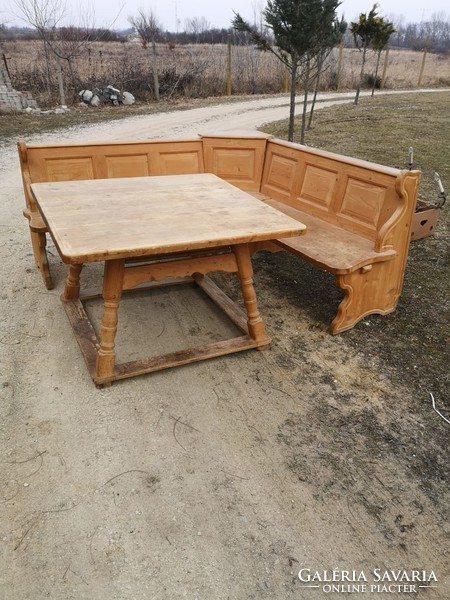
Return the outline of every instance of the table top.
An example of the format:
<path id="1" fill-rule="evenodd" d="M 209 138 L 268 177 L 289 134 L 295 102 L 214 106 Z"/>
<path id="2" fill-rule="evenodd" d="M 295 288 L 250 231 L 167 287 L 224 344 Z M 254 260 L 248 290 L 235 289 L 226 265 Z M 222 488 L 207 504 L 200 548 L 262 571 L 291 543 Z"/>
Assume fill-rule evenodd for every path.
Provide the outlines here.
<path id="1" fill-rule="evenodd" d="M 41 212 L 63 261 L 72 264 L 186 251 L 295 236 L 304 232 L 304 225 L 212 174 L 121 178 L 41 183 L 32 184 L 31 189 Z"/>

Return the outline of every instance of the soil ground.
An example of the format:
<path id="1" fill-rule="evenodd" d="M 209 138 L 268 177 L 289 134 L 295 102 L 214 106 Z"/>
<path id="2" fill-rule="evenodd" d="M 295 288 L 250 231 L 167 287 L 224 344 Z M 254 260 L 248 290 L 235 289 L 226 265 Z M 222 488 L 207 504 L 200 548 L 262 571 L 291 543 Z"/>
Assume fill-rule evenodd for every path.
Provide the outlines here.
<path id="1" fill-rule="evenodd" d="M 1 158 L 2 202 L 0 206 L 2 275 L 0 326 L 1 454 L 0 538 L 2 545 L 0 592 L 1 600 L 132 600 L 149 599 L 248 600 L 297 598 L 308 600 L 338 595 L 299 580 L 299 569 L 356 571 L 376 585 L 374 570 L 434 573 L 429 588 L 412 587 L 406 592 L 340 590 L 341 596 L 364 597 L 378 592 L 393 597 L 448 599 L 450 594 L 448 459 L 448 424 L 432 410 L 429 396 L 405 373 L 402 381 L 364 340 L 377 317 L 366 319 L 349 334 L 332 337 L 326 331 L 340 299 L 328 276 L 285 254 L 255 256 L 255 283 L 261 311 L 273 341 L 267 352 L 250 351 L 121 382 L 99 391 L 90 379 L 59 300 L 66 272 L 53 247 L 49 246 L 55 290 L 46 291 L 35 268 L 26 223 L 21 214 L 23 193 L 13 144 L 4 147 Z M 155 353 L 190 346 L 192 338 L 208 340 L 227 335 L 230 326 L 196 291 L 187 287 L 123 302 L 120 313 L 122 358 L 146 355 L 149 338 Z M 284 116 L 287 107 L 272 108 L 269 100 L 138 118 L 35 137 L 32 141 L 185 137 L 207 130 L 253 128 Z M 229 296 L 238 299 L 238 284 L 232 276 L 214 276 Z M 82 283 L 89 288 L 102 277 L 96 265 L 87 268 Z M 88 310 L 98 320 L 99 307 L 94 301 Z M 401 339 L 382 340 L 401 349 Z"/>

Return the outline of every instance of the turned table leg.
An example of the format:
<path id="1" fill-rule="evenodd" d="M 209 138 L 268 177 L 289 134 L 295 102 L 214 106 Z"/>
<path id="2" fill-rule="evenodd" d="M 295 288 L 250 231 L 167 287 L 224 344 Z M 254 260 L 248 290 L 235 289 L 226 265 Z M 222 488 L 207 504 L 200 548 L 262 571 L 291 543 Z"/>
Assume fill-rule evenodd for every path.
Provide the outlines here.
<path id="1" fill-rule="evenodd" d="M 124 259 L 118 260 L 105 261 L 105 266 L 103 288 L 104 312 L 101 325 L 100 340 L 100 344 L 97 356 L 96 367 L 96 373 L 97 377 L 102 378 L 111 376 L 114 372 L 115 360 L 115 338 L 117 330 L 118 316 L 118 307 L 121 298 L 124 274 Z"/>
<path id="2" fill-rule="evenodd" d="M 248 244 L 233 245 L 233 251 L 235 255 L 238 268 L 238 274 L 240 279 L 243 298 L 248 318 L 247 322 L 250 337 L 256 341 L 267 342 L 266 344 L 257 348 L 262 349 L 266 348 L 270 340 L 266 334 L 264 324 L 258 309 L 255 290 L 253 284 L 253 271 Z"/>
<path id="3" fill-rule="evenodd" d="M 80 276 L 83 265 L 81 264 L 69 264 L 69 270 L 64 289 L 63 296 L 63 300 L 74 300 L 79 298 L 80 286 Z"/>

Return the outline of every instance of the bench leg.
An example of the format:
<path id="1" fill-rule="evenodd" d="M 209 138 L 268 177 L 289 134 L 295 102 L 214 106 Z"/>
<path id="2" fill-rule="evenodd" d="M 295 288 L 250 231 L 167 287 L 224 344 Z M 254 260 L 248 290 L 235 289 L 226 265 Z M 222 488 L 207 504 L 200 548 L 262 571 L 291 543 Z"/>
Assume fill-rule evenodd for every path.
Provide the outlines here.
<path id="1" fill-rule="evenodd" d="M 400 292 L 397 285 L 391 286 L 389 275 L 392 262 L 391 260 L 387 269 L 387 263 L 376 263 L 363 268 L 353 273 L 335 276 L 337 285 L 344 291 L 345 295 L 340 305 L 336 316 L 331 325 L 330 330 L 332 334 L 337 334 L 352 328 L 358 321 L 371 314 L 379 314 L 384 315 L 393 312 L 396 308 Z"/>
<path id="2" fill-rule="evenodd" d="M 32 245 L 36 264 L 39 269 L 46 288 L 50 290 L 54 287 L 49 267 L 46 250 L 46 234 L 41 232 L 37 232 L 30 230 Z"/>
<path id="3" fill-rule="evenodd" d="M 83 265 L 81 264 L 75 264 L 69 266 L 69 270 L 64 289 L 63 296 L 63 300 L 74 300 L 79 298 L 80 288 L 80 276 Z"/>

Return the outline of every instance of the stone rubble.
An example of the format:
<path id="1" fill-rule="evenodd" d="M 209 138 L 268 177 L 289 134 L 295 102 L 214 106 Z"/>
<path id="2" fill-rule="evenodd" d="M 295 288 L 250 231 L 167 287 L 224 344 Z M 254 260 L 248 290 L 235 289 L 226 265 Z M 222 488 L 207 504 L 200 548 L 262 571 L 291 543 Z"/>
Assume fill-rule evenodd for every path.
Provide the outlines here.
<path id="1" fill-rule="evenodd" d="M 0 66 L 0 112 L 21 112 L 25 110 L 38 110 L 37 102 L 32 97 L 31 92 L 25 91 L 17 91 L 12 86 L 8 71 L 5 65 Z"/>
<path id="2" fill-rule="evenodd" d="M 67 106 L 61 106 L 55 109 L 47 110 L 41 110 L 29 91 L 17 91 L 12 86 L 8 71 L 5 65 L 0 66 L 0 112 L 24 112 L 30 114 L 50 115 L 51 114 L 64 114 L 70 110 Z M 96 107 L 103 103 L 107 103 L 115 105 L 131 105 L 135 103 L 135 97 L 129 92 L 122 92 L 110 85 L 101 90 L 97 89 L 92 90 L 83 90 L 78 94 L 81 98 L 80 106 L 88 108 L 90 106 Z"/>
<path id="3" fill-rule="evenodd" d="M 82 101 L 81 104 L 94 107 L 99 106 L 101 103 L 112 104 L 117 107 L 119 104 L 130 105 L 135 103 L 135 98 L 130 92 L 122 92 L 110 85 L 108 85 L 101 90 L 96 87 L 93 91 L 89 90 L 80 90 L 79 95 Z"/>

